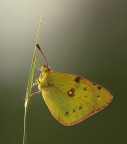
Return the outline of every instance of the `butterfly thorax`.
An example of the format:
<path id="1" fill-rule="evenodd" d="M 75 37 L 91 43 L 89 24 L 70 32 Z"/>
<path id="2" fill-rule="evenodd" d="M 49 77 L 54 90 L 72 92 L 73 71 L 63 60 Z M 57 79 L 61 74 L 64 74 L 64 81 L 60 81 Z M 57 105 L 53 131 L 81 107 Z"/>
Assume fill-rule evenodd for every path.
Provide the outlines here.
<path id="1" fill-rule="evenodd" d="M 51 71 L 52 70 L 48 67 L 44 65 L 43 67 L 42 65 L 42 71 L 41 71 L 37 84 L 38 82 L 38 89 L 41 90 L 51 85 L 48 79 L 48 76 Z"/>

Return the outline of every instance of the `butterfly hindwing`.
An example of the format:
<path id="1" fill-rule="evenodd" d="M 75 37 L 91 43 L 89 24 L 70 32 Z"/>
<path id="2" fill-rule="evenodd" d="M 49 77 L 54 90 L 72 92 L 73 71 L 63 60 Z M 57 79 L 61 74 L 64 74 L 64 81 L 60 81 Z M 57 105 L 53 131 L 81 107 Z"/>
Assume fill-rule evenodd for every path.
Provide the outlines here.
<path id="1" fill-rule="evenodd" d="M 113 97 L 112 96 L 110 92 L 108 90 L 101 86 L 95 83 L 91 82 L 90 85 L 93 89 L 94 90 L 96 95 L 98 98 L 94 111 L 95 113 L 101 110 L 107 106 L 111 101 Z"/>
<path id="2" fill-rule="evenodd" d="M 42 94 L 45 101 L 49 109 L 55 118 L 65 125 L 71 125 L 79 122 L 88 117 L 93 111 L 97 102 L 98 98 L 95 92 L 91 86 L 90 81 L 87 80 L 82 78 L 75 75 L 70 74 L 66 73 L 58 72 L 51 72 L 46 75 L 44 80 L 43 80 L 45 84 L 49 84 L 48 86 L 44 85 L 42 89 Z"/>

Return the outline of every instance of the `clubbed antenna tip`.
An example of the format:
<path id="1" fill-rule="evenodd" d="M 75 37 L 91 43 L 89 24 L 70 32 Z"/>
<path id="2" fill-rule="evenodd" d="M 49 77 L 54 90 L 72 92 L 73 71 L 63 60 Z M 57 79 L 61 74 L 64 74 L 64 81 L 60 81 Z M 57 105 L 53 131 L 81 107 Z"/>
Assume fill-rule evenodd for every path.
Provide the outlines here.
<path id="1" fill-rule="evenodd" d="M 44 58 L 46 63 L 47 68 L 48 66 L 48 62 L 43 52 L 38 43 L 37 42 L 36 46 Z"/>

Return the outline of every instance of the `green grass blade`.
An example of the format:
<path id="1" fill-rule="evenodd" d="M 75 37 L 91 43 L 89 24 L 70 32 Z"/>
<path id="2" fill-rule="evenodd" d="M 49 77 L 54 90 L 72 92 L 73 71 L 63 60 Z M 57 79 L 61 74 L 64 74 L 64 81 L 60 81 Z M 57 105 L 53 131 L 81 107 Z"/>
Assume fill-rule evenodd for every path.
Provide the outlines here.
<path id="1" fill-rule="evenodd" d="M 35 67 L 36 59 L 36 55 L 37 51 L 36 46 L 35 44 L 35 48 L 34 49 L 32 62 L 29 75 L 28 83 L 27 87 L 25 100 L 24 107 L 25 108 L 24 115 L 24 129 L 23 140 L 23 144 L 26 144 L 27 142 L 27 134 L 26 136 L 27 132 L 26 134 L 27 127 L 26 129 L 27 116 L 27 112 L 30 99 L 31 92 L 32 88 L 33 80 Z M 38 42 L 40 30 L 41 21 L 41 17 L 40 19 L 39 26 L 38 25 L 38 30 L 36 38 L 36 44 L 39 43 Z"/>

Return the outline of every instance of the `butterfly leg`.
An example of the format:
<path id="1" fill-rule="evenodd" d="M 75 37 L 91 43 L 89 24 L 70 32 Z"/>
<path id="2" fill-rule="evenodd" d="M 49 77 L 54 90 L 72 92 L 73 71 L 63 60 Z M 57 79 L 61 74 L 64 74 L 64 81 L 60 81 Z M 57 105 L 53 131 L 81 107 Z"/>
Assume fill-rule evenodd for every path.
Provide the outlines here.
<path id="1" fill-rule="evenodd" d="M 37 85 L 38 85 L 38 78 L 36 78 L 34 83 L 32 85 L 33 87 Z"/>
<path id="2" fill-rule="evenodd" d="M 29 96 L 31 97 L 37 95 L 35 94 L 39 94 L 43 91 L 38 91 L 33 93 Z"/>
<path id="3" fill-rule="evenodd" d="M 38 61 L 36 61 L 36 65 L 35 65 L 38 70 L 41 71 L 42 71 L 42 68 Z"/>
<path id="4" fill-rule="evenodd" d="M 31 97 L 36 96 L 34 95 L 39 94 L 43 91 L 38 91 L 33 93 L 29 96 Z M 26 96 L 25 98 L 22 98 L 26 100 Z"/>

